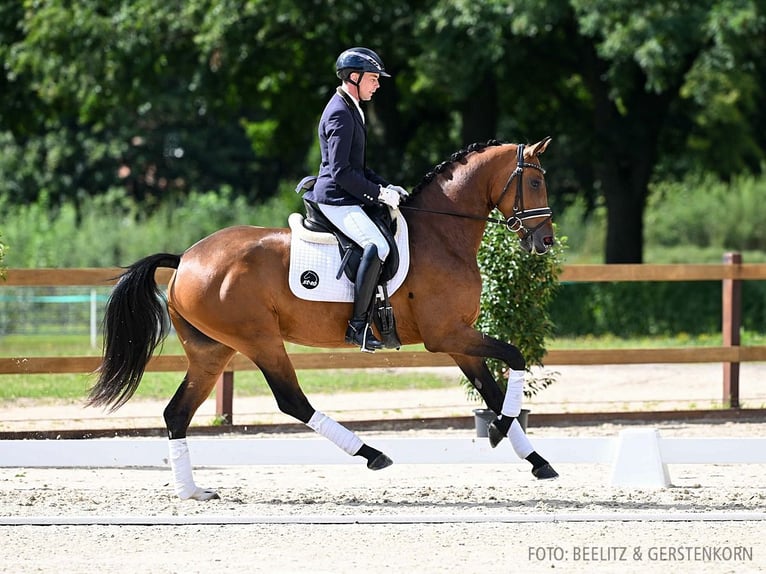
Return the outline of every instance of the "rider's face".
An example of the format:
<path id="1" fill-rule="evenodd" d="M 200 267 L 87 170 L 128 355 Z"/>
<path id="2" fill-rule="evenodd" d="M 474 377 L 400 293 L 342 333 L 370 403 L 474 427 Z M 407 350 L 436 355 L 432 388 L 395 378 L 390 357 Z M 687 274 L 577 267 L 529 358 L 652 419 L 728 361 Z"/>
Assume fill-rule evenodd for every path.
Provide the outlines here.
<path id="1" fill-rule="evenodd" d="M 367 72 L 362 75 L 361 81 L 358 87 L 359 89 L 358 93 L 360 101 L 370 101 L 375 92 L 379 87 L 379 74 L 375 73 Z"/>

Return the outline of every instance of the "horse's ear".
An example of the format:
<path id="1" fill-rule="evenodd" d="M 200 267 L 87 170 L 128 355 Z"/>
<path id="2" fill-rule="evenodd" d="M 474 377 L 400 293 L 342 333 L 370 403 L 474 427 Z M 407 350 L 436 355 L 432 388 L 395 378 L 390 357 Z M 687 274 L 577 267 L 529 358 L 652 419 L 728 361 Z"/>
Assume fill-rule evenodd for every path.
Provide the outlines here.
<path id="1" fill-rule="evenodd" d="M 552 136 L 547 136 L 542 140 L 528 147 L 530 157 L 531 156 L 538 156 L 542 154 L 546 150 L 548 145 L 552 140 Z"/>

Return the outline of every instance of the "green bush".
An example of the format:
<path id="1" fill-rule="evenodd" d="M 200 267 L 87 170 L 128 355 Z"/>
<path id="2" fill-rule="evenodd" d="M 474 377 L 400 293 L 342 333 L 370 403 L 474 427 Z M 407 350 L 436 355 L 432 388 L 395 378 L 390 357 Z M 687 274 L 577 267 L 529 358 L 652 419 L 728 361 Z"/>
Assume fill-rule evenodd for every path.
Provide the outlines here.
<path id="1" fill-rule="evenodd" d="M 285 227 L 289 213 L 303 209 L 300 197 L 292 191 L 293 184 L 285 184 L 279 194 L 264 204 L 253 206 L 230 190 L 194 192 L 182 201 L 169 199 L 159 205 L 138 204 L 120 188 L 83 200 L 79 206 L 67 201 L 59 207 L 51 207 L 45 199 L 35 204 L 13 206 L 0 201 L 0 220 L 5 222 L 4 232 L 14 246 L 5 263 L 11 267 L 28 268 L 53 267 L 106 267 L 126 265 L 151 253 L 163 251 L 180 253 L 205 236 L 226 226 L 244 224 Z"/>
<path id="2" fill-rule="evenodd" d="M 746 262 L 766 262 L 766 227 L 762 223 L 766 218 L 766 203 L 762 199 L 766 194 L 766 175 L 737 177 L 728 182 L 722 182 L 710 175 L 691 175 L 680 181 L 657 182 L 651 186 L 644 222 L 644 261 L 648 263 L 720 263 L 723 252 L 732 251 L 742 252 Z M 606 209 L 602 203 L 588 207 L 582 199 L 577 199 L 562 212 L 556 214 L 556 223 L 561 233 L 569 238 L 566 263 L 602 263 L 603 259 L 606 231 Z M 766 166 L 761 170 L 766 173 Z"/>
<path id="3" fill-rule="evenodd" d="M 2 234 L 0 234 L 0 279 L 5 278 L 5 265 L 4 267 L 5 251 L 6 247 L 2 240 Z"/>
<path id="4" fill-rule="evenodd" d="M 532 368 L 542 366 L 546 351 L 545 340 L 552 335 L 554 326 L 549 313 L 549 308 L 557 289 L 563 253 L 566 247 L 566 237 L 557 238 L 554 246 L 548 254 L 542 256 L 526 252 L 513 235 L 501 226 L 490 226 L 486 232 L 478 256 L 482 280 L 481 310 L 476 325 L 478 330 L 500 340 L 509 342 L 519 349 L 527 364 L 525 394 L 529 396 L 546 387 L 555 380 L 550 373 L 532 374 Z M 501 388 L 505 390 L 507 366 L 499 360 L 489 359 L 487 365 Z M 462 382 L 470 399 L 479 400 L 479 394 L 468 380 L 463 377 Z"/>
<path id="5" fill-rule="evenodd" d="M 652 188 L 646 214 L 646 238 L 651 244 L 665 247 L 691 245 L 702 247 L 715 247 L 719 249 L 718 260 L 724 251 L 766 250 L 766 226 L 762 225 L 766 217 L 766 203 L 762 200 L 766 194 L 766 177 L 748 175 L 735 178 L 730 182 L 721 182 L 710 174 L 690 176 L 679 182 L 664 182 L 655 184 Z"/>
<path id="6" fill-rule="evenodd" d="M 665 336 L 680 333 L 695 335 L 721 332 L 722 302 L 721 281 L 693 281 L 689 282 L 582 283 L 566 283 L 561 285 L 550 306 L 550 314 L 555 324 L 555 335 L 560 337 L 610 334 L 622 337 Z M 766 332 L 766 283 L 757 281 L 744 281 L 742 288 L 742 323 L 744 329 L 759 333 Z"/>
<path id="7" fill-rule="evenodd" d="M 704 174 L 690 176 L 681 181 L 653 184 L 645 216 L 644 260 L 648 263 L 720 263 L 725 251 L 741 252 L 746 263 L 766 262 L 766 203 L 760 199 L 766 195 L 766 176 L 743 176 L 726 183 Z M 562 285 L 551 304 L 550 315 L 555 322 L 555 336 L 613 335 L 625 337 L 664 335 L 683 333 L 694 335 L 721 332 L 721 285 L 719 281 L 695 282 L 576 283 Z M 598 205 L 589 212 L 582 201 L 575 201 L 557 220 L 558 227 L 568 239 L 566 263 L 602 263 L 606 221 L 604 206 Z M 766 283 L 746 280 L 743 284 L 743 327 L 754 332 L 766 332 Z"/>

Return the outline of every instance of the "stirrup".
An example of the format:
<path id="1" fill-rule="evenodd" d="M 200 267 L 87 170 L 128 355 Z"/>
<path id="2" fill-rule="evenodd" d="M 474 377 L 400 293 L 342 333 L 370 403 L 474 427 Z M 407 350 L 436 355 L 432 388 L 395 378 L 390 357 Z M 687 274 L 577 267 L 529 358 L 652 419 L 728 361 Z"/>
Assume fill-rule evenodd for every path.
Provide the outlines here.
<path id="1" fill-rule="evenodd" d="M 379 349 L 383 348 L 383 344 L 375 337 L 370 326 L 365 322 L 360 325 L 355 326 L 352 321 L 349 321 L 345 337 L 346 343 L 359 346 L 362 352 L 374 352 Z"/>

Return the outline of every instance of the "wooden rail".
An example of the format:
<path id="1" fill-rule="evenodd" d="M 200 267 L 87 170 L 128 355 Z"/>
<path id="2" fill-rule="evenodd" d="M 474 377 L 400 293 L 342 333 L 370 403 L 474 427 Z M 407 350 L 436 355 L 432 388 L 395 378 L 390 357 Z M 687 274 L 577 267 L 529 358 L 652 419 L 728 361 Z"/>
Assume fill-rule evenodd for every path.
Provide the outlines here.
<path id="1" fill-rule="evenodd" d="M 546 366 L 566 365 L 682 364 L 695 363 L 734 363 L 766 361 L 766 346 L 736 347 L 695 347 L 648 349 L 550 350 L 543 359 Z M 448 354 L 439 353 L 396 351 L 379 351 L 373 355 L 353 352 L 319 352 L 297 353 L 289 355 L 296 369 L 302 370 L 398 368 L 456 366 Z M 0 358 L 0 375 L 17 374 L 87 373 L 96 371 L 100 364 L 100 357 L 92 356 Z M 186 371 L 186 357 L 182 355 L 161 355 L 151 359 L 146 370 L 150 372 Z M 257 370 L 256 366 L 243 356 L 237 355 L 225 369 L 232 372 Z"/>
<path id="2" fill-rule="evenodd" d="M 728 253 L 721 264 L 674 265 L 566 265 L 559 277 L 562 282 L 686 281 L 722 281 L 722 325 L 723 345 L 719 347 L 694 347 L 651 349 L 550 350 L 544 358 L 545 365 L 585 365 L 675 363 L 723 363 L 723 402 L 727 408 L 739 408 L 739 366 L 742 362 L 766 361 L 766 346 L 740 346 L 739 334 L 741 326 L 741 282 L 745 280 L 766 280 L 766 264 L 743 264 L 739 254 Z M 405 352 L 386 351 L 373 354 L 350 352 L 316 353 L 295 353 L 290 356 L 296 369 L 352 369 L 454 366 L 454 362 L 445 354 L 422 352 Z M 0 284 L 10 286 L 104 286 L 113 284 L 123 270 L 116 268 L 47 269 L 8 269 L 6 280 Z M 85 356 L 62 357 L 0 358 L 0 374 L 85 373 L 96 371 L 100 363 L 100 357 Z M 233 420 L 233 372 L 258 369 L 248 360 L 238 354 L 229 364 L 216 389 L 217 414 L 231 425 Z M 187 364 L 183 355 L 155 356 L 147 367 L 147 371 L 185 371 Z M 173 270 L 161 269 L 156 272 L 157 282 L 167 282 Z"/>
<path id="3" fill-rule="evenodd" d="M 731 254 L 739 259 L 717 264 L 642 264 L 638 265 L 626 264 L 601 265 L 593 264 L 564 265 L 559 278 L 561 282 L 693 281 L 746 280 L 766 280 L 766 264 L 743 264 L 738 254 Z M 35 269 L 9 269 L 5 281 L 0 280 L 0 286 L 106 286 L 114 284 L 117 278 L 124 270 L 118 267 L 111 268 Z M 157 281 L 162 283 L 167 282 L 172 274 L 171 269 L 159 269 L 156 274 Z"/>

